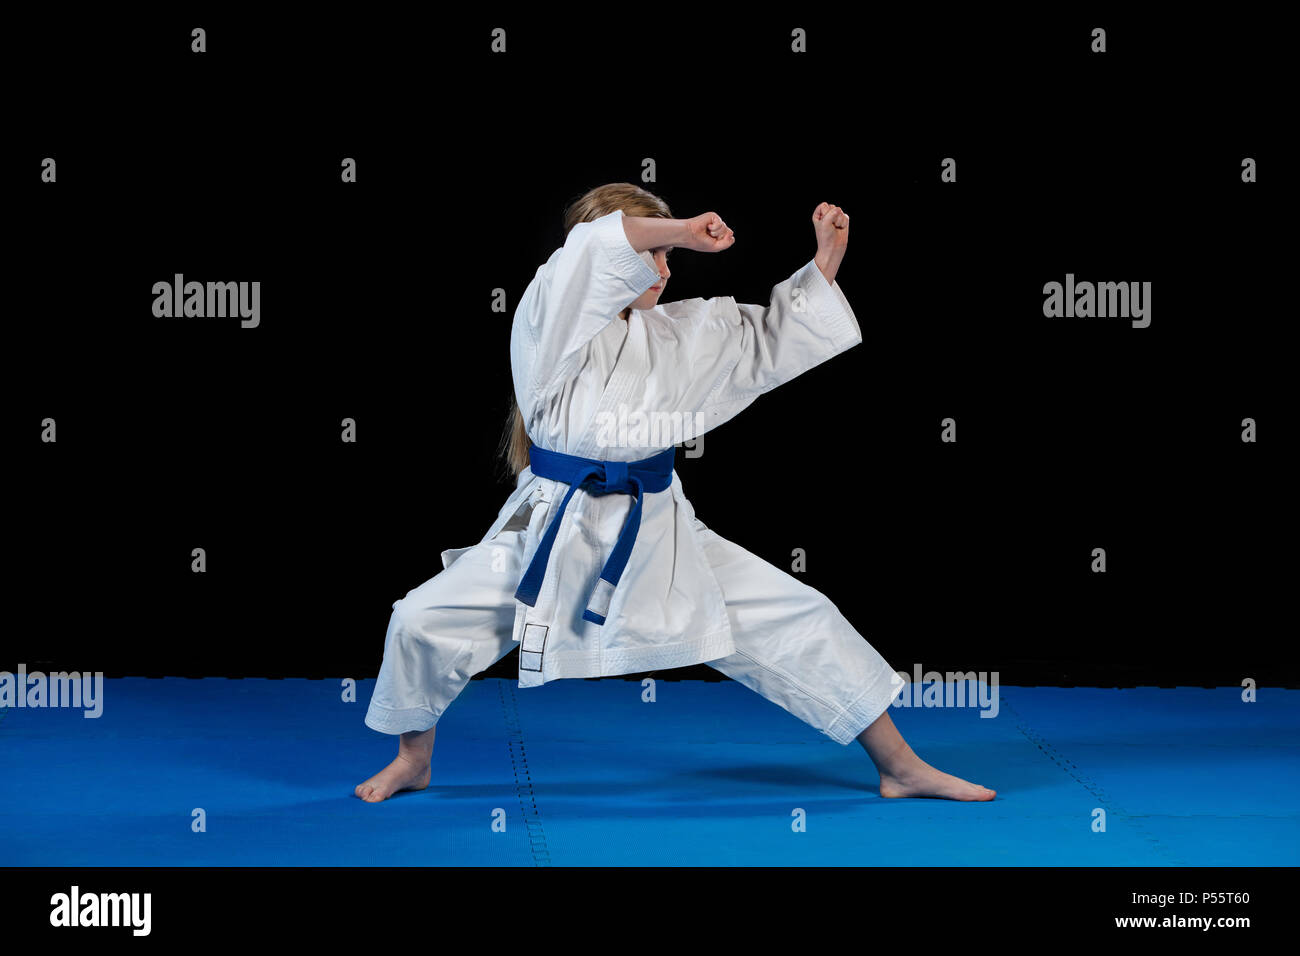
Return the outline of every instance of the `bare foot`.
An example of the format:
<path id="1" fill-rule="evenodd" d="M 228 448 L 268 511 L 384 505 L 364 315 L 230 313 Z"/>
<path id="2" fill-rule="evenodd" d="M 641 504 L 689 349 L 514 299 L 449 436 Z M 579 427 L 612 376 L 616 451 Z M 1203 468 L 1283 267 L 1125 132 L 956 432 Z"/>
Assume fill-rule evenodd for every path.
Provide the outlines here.
<path id="1" fill-rule="evenodd" d="M 918 759 L 907 768 L 895 774 L 880 773 L 880 796 L 888 798 L 929 797 L 968 801 L 988 801 L 994 799 L 996 791 L 940 771 Z"/>
<path id="2" fill-rule="evenodd" d="M 381 802 L 397 792 L 407 790 L 422 790 L 428 786 L 431 775 L 430 763 L 426 761 L 422 765 L 416 760 L 400 752 L 397 757 L 384 769 L 355 788 L 355 795 L 367 802 Z"/>

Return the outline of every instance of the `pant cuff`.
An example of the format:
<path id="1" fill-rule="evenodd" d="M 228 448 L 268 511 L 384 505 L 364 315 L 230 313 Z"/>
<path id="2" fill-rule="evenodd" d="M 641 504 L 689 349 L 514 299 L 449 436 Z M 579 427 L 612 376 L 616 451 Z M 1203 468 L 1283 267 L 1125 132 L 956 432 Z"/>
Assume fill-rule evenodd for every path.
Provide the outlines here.
<path id="1" fill-rule="evenodd" d="M 421 708 L 392 709 L 372 702 L 369 705 L 364 721 L 366 726 L 380 732 L 390 734 L 399 734 L 414 731 L 425 731 L 435 726 L 438 719 L 431 711 Z"/>
<path id="2" fill-rule="evenodd" d="M 906 682 L 896 672 L 886 669 L 824 732 L 839 744 L 847 745 L 855 741 L 860 734 L 885 712 Z"/>

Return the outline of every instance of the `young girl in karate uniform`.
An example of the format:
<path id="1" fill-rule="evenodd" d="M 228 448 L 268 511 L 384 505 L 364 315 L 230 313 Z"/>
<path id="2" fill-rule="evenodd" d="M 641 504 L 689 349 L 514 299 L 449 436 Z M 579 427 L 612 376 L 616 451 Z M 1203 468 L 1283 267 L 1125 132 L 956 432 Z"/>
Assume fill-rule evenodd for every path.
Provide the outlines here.
<path id="1" fill-rule="evenodd" d="M 834 278 L 847 246 L 849 215 L 824 202 L 812 212 L 816 256 L 774 288 L 766 306 L 739 304 L 730 296 L 659 303 L 669 277 L 668 251 L 724 252 L 737 241 L 734 232 L 713 212 L 680 221 L 660 198 L 630 183 L 596 187 L 568 208 L 565 243 L 536 272 L 514 314 L 510 348 L 515 400 L 503 450 L 518 484 L 480 543 L 442 553 L 443 570 L 393 604 L 381 668 L 365 719 L 371 729 L 400 736 L 397 758 L 354 790 L 368 803 L 429 785 L 436 722 L 470 679 L 519 646 L 519 687 L 533 687 L 554 679 L 607 676 L 707 663 L 844 745 L 857 740 L 877 767 L 881 796 L 992 800 L 996 792 L 943 772 L 922 761 L 897 732 L 887 709 L 905 683 L 825 596 L 709 529 L 697 517 L 672 466 L 674 447 L 733 417 L 765 392 L 863 341 L 857 319 Z"/>

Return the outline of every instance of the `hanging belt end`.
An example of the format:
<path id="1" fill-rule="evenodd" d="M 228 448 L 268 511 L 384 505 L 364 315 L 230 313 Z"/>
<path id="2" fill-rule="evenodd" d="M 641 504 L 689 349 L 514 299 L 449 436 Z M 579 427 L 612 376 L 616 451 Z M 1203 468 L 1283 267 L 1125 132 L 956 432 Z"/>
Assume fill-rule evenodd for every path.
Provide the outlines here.
<path id="1" fill-rule="evenodd" d="M 583 619 L 601 625 L 605 623 L 611 601 L 615 588 L 615 584 L 602 577 L 598 580 L 588 605 L 583 614 Z"/>

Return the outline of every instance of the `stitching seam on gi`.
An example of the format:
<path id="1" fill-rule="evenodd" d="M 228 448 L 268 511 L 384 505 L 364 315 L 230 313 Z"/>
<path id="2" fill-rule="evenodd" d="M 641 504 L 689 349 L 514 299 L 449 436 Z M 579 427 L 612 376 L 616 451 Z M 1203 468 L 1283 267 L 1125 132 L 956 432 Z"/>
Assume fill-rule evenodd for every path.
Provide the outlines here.
<path id="1" fill-rule="evenodd" d="M 863 699 L 877 690 L 880 685 L 892 685 L 896 673 L 886 666 L 885 670 L 881 671 L 880 676 L 861 692 L 846 708 L 846 714 L 854 711 Z M 890 700 L 890 704 L 897 695 L 897 690 Z"/>
<path id="2" fill-rule="evenodd" d="M 830 334 L 830 339 L 837 353 L 848 348 L 848 343 L 856 334 L 852 321 L 835 292 L 833 285 L 816 266 L 814 259 L 812 270 L 808 271 L 808 281 L 800 287 L 805 289 L 814 311 L 822 320 L 821 324 Z"/>
<path id="3" fill-rule="evenodd" d="M 736 653 L 737 653 L 751 661 L 766 671 L 781 678 L 797 689 L 807 697 L 829 709 L 835 719 L 831 724 L 840 719 L 846 712 L 845 708 L 826 699 L 810 691 L 790 674 L 779 668 L 766 664 L 750 655 L 738 647 Z"/>
<path id="4" fill-rule="evenodd" d="M 597 442 L 600 432 L 600 426 L 593 424 L 601 420 L 602 414 L 616 414 L 620 404 L 625 403 L 633 388 L 635 375 L 628 368 L 633 361 L 644 369 L 647 351 L 638 343 L 631 341 L 633 331 L 630 316 L 625 340 L 600 400 L 590 418 L 584 425 L 582 435 L 573 454 L 598 459 L 606 458 Z M 639 349 L 640 355 L 631 354 Z"/>
<path id="5" fill-rule="evenodd" d="M 828 735 L 847 744 L 857 737 L 861 730 L 851 736 L 834 731 L 842 725 L 851 721 L 855 724 L 864 722 L 862 714 L 867 711 L 862 701 L 870 696 L 874 697 L 882 685 L 893 686 L 896 673 L 887 669 L 850 703 L 844 713 L 833 722 L 827 730 Z M 884 706 L 872 720 L 866 721 L 862 729 L 864 730 L 883 714 L 888 712 L 900 688 L 886 700 Z"/>

